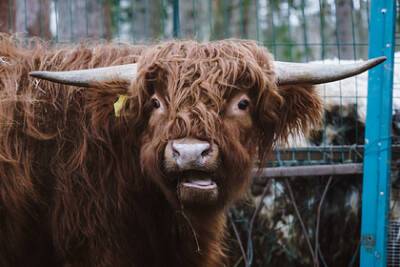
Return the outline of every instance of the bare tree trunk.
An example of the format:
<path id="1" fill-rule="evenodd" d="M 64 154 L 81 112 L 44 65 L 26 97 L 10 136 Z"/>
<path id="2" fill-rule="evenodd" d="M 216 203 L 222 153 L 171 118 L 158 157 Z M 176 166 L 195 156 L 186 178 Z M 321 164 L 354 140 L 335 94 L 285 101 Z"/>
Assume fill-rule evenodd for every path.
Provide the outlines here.
<path id="1" fill-rule="evenodd" d="M 8 0 L 0 0 L 0 32 L 13 32 L 13 30 L 15 26 L 15 6 L 14 1 Z"/>
<path id="2" fill-rule="evenodd" d="M 351 15 L 352 9 L 352 0 L 336 0 L 335 3 L 336 10 L 336 14 L 337 36 L 339 44 L 339 53 L 340 58 L 345 59 L 352 59 L 353 55 L 352 46 L 348 44 L 350 44 L 354 41 L 352 37 L 352 13 Z"/>
<path id="3" fill-rule="evenodd" d="M 50 0 L 16 0 L 16 17 L 15 15 L 16 24 L 15 31 L 21 33 L 27 34 L 29 36 L 38 36 L 47 39 L 51 39 L 50 26 Z"/>
<path id="4" fill-rule="evenodd" d="M 111 30 L 110 32 L 111 20 L 110 15 L 111 9 L 106 0 L 103 4 L 96 0 L 58 0 L 56 4 L 57 26 L 57 33 L 58 41 L 65 42 L 77 41 L 89 38 L 104 38 L 111 39 Z"/>
<path id="5" fill-rule="evenodd" d="M 104 1 L 103 4 L 103 21 L 104 29 L 102 33 L 102 38 L 106 39 L 107 40 L 111 40 L 112 38 L 112 23 L 111 8 L 110 1 Z"/>
<path id="6" fill-rule="evenodd" d="M 165 27 L 163 19 L 164 14 L 162 5 L 163 1 L 157 0 L 148 0 L 144 1 L 140 0 L 131 0 L 132 15 L 131 20 L 131 34 L 133 39 L 140 42 L 157 39 L 163 37 Z"/>
<path id="7" fill-rule="evenodd" d="M 195 37 L 196 33 L 195 16 L 195 12 L 193 4 L 193 1 L 180 1 L 180 6 L 181 30 L 181 36 L 184 38 L 191 38 Z"/>
<path id="8" fill-rule="evenodd" d="M 213 19 L 213 24 L 212 39 L 220 39 L 227 38 L 229 34 L 229 33 L 226 28 L 227 22 L 227 14 L 226 16 L 227 11 L 225 6 L 227 1 L 225 0 L 214 0 L 216 1 L 212 1 L 213 5 L 212 7 L 213 13 L 212 15 Z"/>
<path id="9" fill-rule="evenodd" d="M 132 9 L 131 34 L 134 40 L 136 41 L 140 41 L 141 42 L 145 40 L 150 37 L 149 24 L 149 3 L 144 1 L 137 0 L 133 0 L 132 3 Z"/>
<path id="10" fill-rule="evenodd" d="M 245 16 L 243 11 L 244 11 L 243 1 L 241 0 L 232 0 L 231 3 L 231 23 L 230 21 L 231 35 L 232 37 L 241 38 L 245 38 L 245 30 L 246 26 L 244 18 Z"/>
<path id="11" fill-rule="evenodd" d="M 157 39 L 162 37 L 161 28 L 161 20 L 162 16 L 161 9 L 161 5 L 159 0 L 151 0 L 150 3 L 149 8 L 150 30 L 151 28 L 150 35 L 151 39 Z"/>
<path id="12" fill-rule="evenodd" d="M 211 14 L 209 13 L 210 9 L 210 5 L 209 1 L 201 1 L 197 0 L 196 13 L 196 20 L 198 31 L 197 30 L 197 35 L 196 37 L 200 40 L 208 40 L 210 39 L 211 29 L 210 30 L 211 22 Z"/>

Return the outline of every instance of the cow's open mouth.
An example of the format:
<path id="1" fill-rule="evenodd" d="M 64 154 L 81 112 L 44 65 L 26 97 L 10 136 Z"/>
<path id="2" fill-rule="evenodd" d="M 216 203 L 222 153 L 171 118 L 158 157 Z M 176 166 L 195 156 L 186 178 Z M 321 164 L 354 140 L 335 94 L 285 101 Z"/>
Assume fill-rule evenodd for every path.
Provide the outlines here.
<path id="1" fill-rule="evenodd" d="M 177 192 L 180 200 L 183 204 L 206 205 L 214 204 L 217 200 L 218 196 L 218 186 L 212 174 L 206 172 L 194 171 L 186 171 L 183 172 L 177 187 Z"/>

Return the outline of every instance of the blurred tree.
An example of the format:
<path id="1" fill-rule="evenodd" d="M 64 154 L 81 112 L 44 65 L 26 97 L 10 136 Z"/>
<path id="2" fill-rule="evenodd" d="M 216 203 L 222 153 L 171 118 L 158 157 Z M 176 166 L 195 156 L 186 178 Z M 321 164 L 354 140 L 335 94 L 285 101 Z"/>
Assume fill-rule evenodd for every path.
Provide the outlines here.
<path id="1" fill-rule="evenodd" d="M 114 36 L 120 40 L 127 41 L 143 42 L 145 41 L 159 39 L 165 36 L 165 27 L 166 9 L 169 4 L 166 0 L 110 0 L 112 23 L 112 31 Z"/>
<path id="2" fill-rule="evenodd" d="M 353 40 L 355 47 L 351 47 L 354 51 L 354 58 L 368 58 L 368 36 L 369 14 L 367 11 L 369 10 L 369 2 L 365 0 L 358 0 L 359 5 L 355 7 L 353 6 L 354 29 L 355 40 Z M 356 45 L 361 44 L 363 45 Z"/>
<path id="3" fill-rule="evenodd" d="M 226 38 L 228 37 L 228 33 L 226 29 L 224 25 L 228 23 L 224 23 L 227 18 L 225 14 L 229 11 L 226 9 L 226 0 L 215 0 L 213 1 L 212 2 L 212 14 L 210 14 L 212 18 L 212 30 L 211 39 L 221 39 Z"/>
<path id="4" fill-rule="evenodd" d="M 195 10 L 195 0 L 188 0 L 186 1 L 180 1 L 180 8 L 181 30 L 181 35 L 186 37 L 189 38 L 194 38 L 196 35 L 197 28 L 196 21 L 196 15 L 198 15 L 198 11 L 200 10 Z"/>
<path id="5" fill-rule="evenodd" d="M 154 39 L 159 39 L 163 37 L 164 33 L 162 29 L 162 25 L 161 21 L 163 17 L 162 14 L 162 1 L 160 0 L 150 0 L 145 2 L 150 2 L 150 5 L 148 6 L 149 10 L 150 20 L 150 36 Z"/>
<path id="6" fill-rule="evenodd" d="M 261 39 L 277 59 L 299 61 L 308 57 L 311 52 L 306 45 L 306 37 L 311 34 L 310 30 L 305 26 L 313 23 L 314 18 L 311 16 L 307 16 L 307 25 L 303 11 L 308 9 L 307 1 L 299 0 L 290 0 L 286 1 L 272 0 L 268 0 L 260 6 L 261 11 Z"/>
<path id="7" fill-rule="evenodd" d="M 102 38 L 109 39 L 111 38 L 110 23 L 110 16 L 111 9 L 108 1 L 100 2 L 97 0 L 55 0 L 57 21 L 57 39 L 62 42 L 75 41 L 87 38 Z"/>
<path id="8" fill-rule="evenodd" d="M 335 0 L 336 20 L 337 33 L 337 37 L 339 45 L 339 58 L 344 59 L 354 59 L 353 50 L 351 44 L 354 43 L 352 29 L 353 31 L 352 10 L 352 0 Z"/>
<path id="9" fill-rule="evenodd" d="M 16 12 L 15 17 L 15 31 L 21 33 L 27 34 L 29 36 L 39 36 L 45 39 L 51 39 L 50 24 L 50 0 L 16 0 L 15 3 L 16 7 L 15 8 Z"/>
<path id="10" fill-rule="evenodd" d="M 103 27 L 102 38 L 109 40 L 112 38 L 112 18 L 111 5 L 111 1 L 107 0 L 100 0 L 101 5 L 102 3 L 103 9 Z"/>
<path id="11" fill-rule="evenodd" d="M 232 4 L 230 17 L 231 21 L 231 28 L 232 26 L 231 32 L 233 37 L 242 38 L 257 38 L 256 28 L 257 18 L 256 14 L 259 10 L 256 10 L 256 1 L 248 0 L 235 0 L 231 2 Z"/>
<path id="12" fill-rule="evenodd" d="M 131 21 L 131 30 L 133 39 L 137 41 L 137 40 L 142 41 L 142 40 L 150 37 L 151 35 L 149 27 L 150 23 L 150 19 L 149 14 L 150 5 L 148 1 L 132 0 L 131 12 L 129 17 L 126 18 L 127 21 Z M 124 16 L 120 16 L 120 20 L 122 20 L 122 24 L 124 22 L 123 17 Z M 151 20 L 154 20 L 153 16 Z"/>
<path id="13" fill-rule="evenodd" d="M 212 19 L 209 12 L 210 10 L 210 5 L 211 5 L 210 1 L 198 0 L 192 0 L 192 6 L 187 5 L 188 8 L 191 8 L 191 11 L 182 13 L 184 14 L 181 17 L 181 24 L 185 25 L 190 23 L 190 19 L 186 18 L 192 14 L 193 28 L 193 32 L 190 33 L 190 35 L 185 35 L 200 40 L 208 40 L 210 35 L 210 27 Z M 184 35 L 187 31 L 183 31 Z"/>
<path id="14" fill-rule="evenodd" d="M 15 17 L 15 6 L 14 1 L 8 0 L 1 0 L 0 3 L 0 32 L 10 32 L 14 31 Z"/>

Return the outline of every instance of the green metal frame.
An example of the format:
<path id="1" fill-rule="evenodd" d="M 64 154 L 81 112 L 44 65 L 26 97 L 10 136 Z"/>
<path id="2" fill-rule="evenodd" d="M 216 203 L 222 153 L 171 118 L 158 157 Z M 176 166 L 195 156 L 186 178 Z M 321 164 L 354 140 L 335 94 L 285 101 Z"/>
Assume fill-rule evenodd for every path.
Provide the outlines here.
<path id="1" fill-rule="evenodd" d="M 394 54 L 394 44 L 396 8 L 395 0 L 371 0 L 369 39 L 369 57 L 373 57 L 385 55 L 388 59 L 385 63 L 373 69 L 369 73 L 368 88 L 368 99 L 366 129 L 364 160 L 364 172 L 362 206 L 361 257 L 360 262 L 362 267 L 382 267 L 386 266 L 387 225 L 389 216 L 390 186 L 391 137 L 392 101 Z"/>

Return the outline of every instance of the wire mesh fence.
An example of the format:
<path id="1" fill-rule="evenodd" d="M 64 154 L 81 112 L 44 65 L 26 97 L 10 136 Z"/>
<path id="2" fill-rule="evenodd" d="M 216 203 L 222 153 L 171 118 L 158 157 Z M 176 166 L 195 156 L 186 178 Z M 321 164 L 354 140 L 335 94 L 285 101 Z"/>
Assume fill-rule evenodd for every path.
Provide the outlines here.
<path id="1" fill-rule="evenodd" d="M 295 0 L 283 1 L 269 0 L 265 1 L 243 0 L 232 0 L 202 1 L 198 0 L 180 1 L 180 6 L 173 5 L 179 1 L 157 0 L 144 1 L 136 0 L 44 0 L 7 0 L 1 2 L 1 31 L 18 32 L 38 36 L 58 42 L 70 42 L 85 38 L 108 39 L 133 42 L 145 42 L 176 37 L 203 40 L 210 40 L 226 38 L 246 38 L 256 40 L 268 47 L 278 60 L 288 59 L 299 61 L 318 60 L 328 58 L 351 59 L 366 58 L 368 44 L 368 0 L 346 1 L 321 0 L 317 1 Z"/>
<path id="2" fill-rule="evenodd" d="M 368 58 L 369 0 L 191 0 L 186 1 L 164 0 L 7 0 L 0 2 L 0 31 L 40 37 L 55 43 L 75 43 L 85 39 L 93 39 L 101 41 L 112 40 L 116 42 L 147 43 L 176 38 L 195 39 L 203 41 L 231 38 L 242 38 L 253 39 L 266 46 L 276 59 L 301 62 L 317 61 L 322 63 L 339 62 L 344 64 Z M 256 179 L 247 202 L 241 203 L 231 210 L 231 266 L 275 266 L 279 264 L 289 266 L 357 266 L 360 236 L 361 173 L 337 176 L 319 176 L 294 178 Z M 368 78 L 366 73 L 356 77 L 317 87 L 324 101 L 325 111 L 322 127 L 311 130 L 310 137 L 292 138 L 287 146 L 276 148 L 272 159 L 268 162 L 268 166 L 283 166 L 352 163 L 362 163 L 363 151 Z M 400 52 L 396 56 L 393 101 L 393 166 L 399 166 L 400 142 Z M 391 237 L 397 237 L 399 218 L 392 218 Z M 400 178 L 394 167 L 393 178 L 393 190 L 400 189 Z M 390 241 L 391 251 L 398 251 L 399 241 Z M 400 42 L 396 42 L 396 51 L 400 50 Z M 391 204 L 397 208 L 395 198 Z M 396 261 L 398 253 L 391 258 Z M 399 17 L 396 24 L 400 25 Z M 396 40 L 400 39 L 397 33 Z"/>

